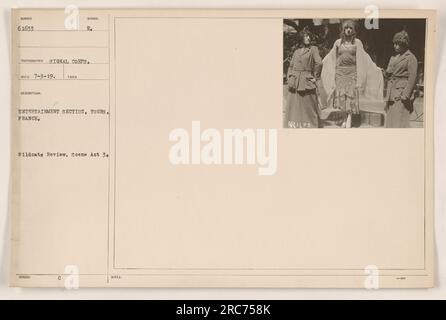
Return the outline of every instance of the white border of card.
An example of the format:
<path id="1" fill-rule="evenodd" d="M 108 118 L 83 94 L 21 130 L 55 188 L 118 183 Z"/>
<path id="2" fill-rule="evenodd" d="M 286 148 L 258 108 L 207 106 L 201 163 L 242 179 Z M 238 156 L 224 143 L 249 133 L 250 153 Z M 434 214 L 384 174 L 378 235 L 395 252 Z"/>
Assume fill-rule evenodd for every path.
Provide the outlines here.
<path id="1" fill-rule="evenodd" d="M 434 84 L 436 29 L 436 12 L 432 10 L 382 10 L 366 13 L 362 10 L 142 9 L 20 9 L 12 9 L 12 166 L 11 171 L 12 257 L 10 285 L 20 287 L 215 287 L 326 288 L 422 288 L 434 286 L 433 222 L 434 202 Z M 285 18 L 316 19 L 426 19 L 424 67 L 424 127 L 405 129 L 387 128 L 283 129 L 283 22 Z M 252 160 L 225 162 L 225 128 L 254 128 L 251 135 L 257 142 Z M 269 139 L 276 138 L 278 157 L 274 166 L 261 154 L 262 128 L 271 129 Z M 191 158 L 181 158 L 168 147 L 188 135 L 187 153 Z M 218 139 L 222 144 L 208 146 L 214 152 L 204 155 L 209 139 Z"/>

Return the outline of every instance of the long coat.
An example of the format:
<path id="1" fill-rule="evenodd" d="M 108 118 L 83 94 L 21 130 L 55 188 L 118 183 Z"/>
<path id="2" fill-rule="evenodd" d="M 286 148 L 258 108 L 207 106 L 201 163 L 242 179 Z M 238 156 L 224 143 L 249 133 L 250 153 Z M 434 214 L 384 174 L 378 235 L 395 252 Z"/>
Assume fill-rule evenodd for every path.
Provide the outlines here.
<path id="1" fill-rule="evenodd" d="M 386 97 L 387 106 L 386 123 L 386 127 L 394 128 L 409 127 L 409 118 L 410 114 L 413 110 L 413 98 L 412 96 L 417 78 L 417 67 L 418 63 L 416 58 L 410 50 L 408 50 L 401 54 L 393 56 L 390 59 L 386 72 L 386 78 L 388 78 Z"/>
<path id="2" fill-rule="evenodd" d="M 291 59 L 287 74 L 288 86 L 293 88 L 297 91 L 311 90 L 316 88 L 315 83 L 311 79 L 319 78 L 321 70 L 322 64 L 322 60 L 319 54 L 318 48 L 314 46 L 310 46 L 296 49 Z"/>
<path id="3" fill-rule="evenodd" d="M 287 75 L 288 86 L 289 90 L 287 98 L 286 127 L 291 128 L 303 128 L 318 127 L 320 124 L 318 110 L 318 101 L 316 93 L 316 79 L 320 76 L 322 60 L 319 54 L 318 48 L 314 46 L 299 48 L 295 51 L 291 60 Z"/>

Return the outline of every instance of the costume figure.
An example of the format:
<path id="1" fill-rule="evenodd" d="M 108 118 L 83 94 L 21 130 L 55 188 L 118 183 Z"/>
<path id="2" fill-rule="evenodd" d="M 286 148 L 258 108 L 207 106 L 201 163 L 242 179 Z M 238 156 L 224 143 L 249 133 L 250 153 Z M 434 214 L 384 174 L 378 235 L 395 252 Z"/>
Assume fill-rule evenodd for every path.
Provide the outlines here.
<path id="1" fill-rule="evenodd" d="M 292 57 L 287 75 L 288 94 L 287 101 L 287 122 L 286 124 L 288 128 L 308 128 L 319 127 L 320 123 L 318 111 L 318 102 L 316 86 L 316 79 L 319 78 L 322 61 L 317 47 L 311 45 L 311 34 L 307 29 L 300 32 L 300 39 L 299 44 Z"/>
<path id="2" fill-rule="evenodd" d="M 409 49 L 409 36 L 406 31 L 402 31 L 394 35 L 393 40 L 395 55 L 391 57 L 385 73 L 387 81 L 386 102 L 386 116 L 385 127 L 390 128 L 405 128 L 409 127 L 409 117 L 413 110 L 413 93 L 417 78 L 417 67 L 418 63 L 416 58 Z"/>
<path id="3" fill-rule="evenodd" d="M 331 50 L 323 60 L 323 66 L 321 76 L 323 86 L 327 96 L 327 106 L 337 110 L 340 114 L 340 123 L 341 127 L 351 127 L 352 115 L 358 118 L 360 110 L 359 101 L 368 99 L 382 101 L 383 99 L 383 76 L 381 70 L 376 65 L 365 51 L 362 42 L 356 36 L 355 23 L 351 20 L 347 20 L 342 23 L 341 39 L 336 40 Z"/>

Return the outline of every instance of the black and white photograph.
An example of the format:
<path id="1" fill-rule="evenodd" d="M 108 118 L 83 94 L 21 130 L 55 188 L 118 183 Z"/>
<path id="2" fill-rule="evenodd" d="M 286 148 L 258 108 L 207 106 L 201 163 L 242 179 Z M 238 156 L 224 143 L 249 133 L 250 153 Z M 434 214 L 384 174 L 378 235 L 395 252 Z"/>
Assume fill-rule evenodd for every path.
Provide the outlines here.
<path id="1" fill-rule="evenodd" d="M 291 19 L 283 19 L 283 81 L 284 85 L 283 108 L 283 128 L 424 128 L 424 68 L 426 19 L 379 19 L 372 22 L 365 19 Z"/>
<path id="2" fill-rule="evenodd" d="M 181 3 L 148 4 L 147 0 L 110 1 L 84 0 L 46 0 L 44 6 L 30 4 L 35 0 L 2 0 L 4 23 L 0 25 L 0 75 L 4 89 L 0 95 L 0 176 L 0 235 L 0 300 L 88 300 L 117 298 L 168 301 L 146 309 L 148 314 L 160 311 L 163 319 L 262 318 L 284 319 L 300 311 L 299 306 L 285 305 L 281 300 L 335 299 L 372 300 L 446 299 L 446 197 L 446 129 L 445 92 L 446 74 L 445 44 L 446 2 L 426 0 L 417 4 L 393 0 L 358 3 L 254 1 L 242 4 Z"/>

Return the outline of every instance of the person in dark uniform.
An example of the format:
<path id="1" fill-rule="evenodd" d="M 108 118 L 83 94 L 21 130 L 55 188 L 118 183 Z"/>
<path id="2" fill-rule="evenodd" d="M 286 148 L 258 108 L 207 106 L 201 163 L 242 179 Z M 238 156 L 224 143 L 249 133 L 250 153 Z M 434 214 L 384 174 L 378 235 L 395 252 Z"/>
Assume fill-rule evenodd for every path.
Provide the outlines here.
<path id="1" fill-rule="evenodd" d="M 395 54 L 390 58 L 388 66 L 385 72 L 385 76 L 387 80 L 386 105 L 386 112 L 385 127 L 390 128 L 405 128 L 409 127 L 409 117 L 413 110 L 413 93 L 417 78 L 417 69 L 418 63 L 416 58 L 413 53 L 409 50 L 409 34 L 404 30 L 395 34 L 393 40 Z"/>
<path id="2" fill-rule="evenodd" d="M 311 45 L 311 33 L 306 28 L 299 33 L 299 40 L 298 47 L 295 51 L 290 62 L 287 75 L 288 94 L 287 101 L 287 118 L 286 127 L 291 128 L 318 128 L 320 124 L 318 109 L 318 102 L 316 86 L 316 81 L 320 76 L 322 61 L 317 47 Z"/>

